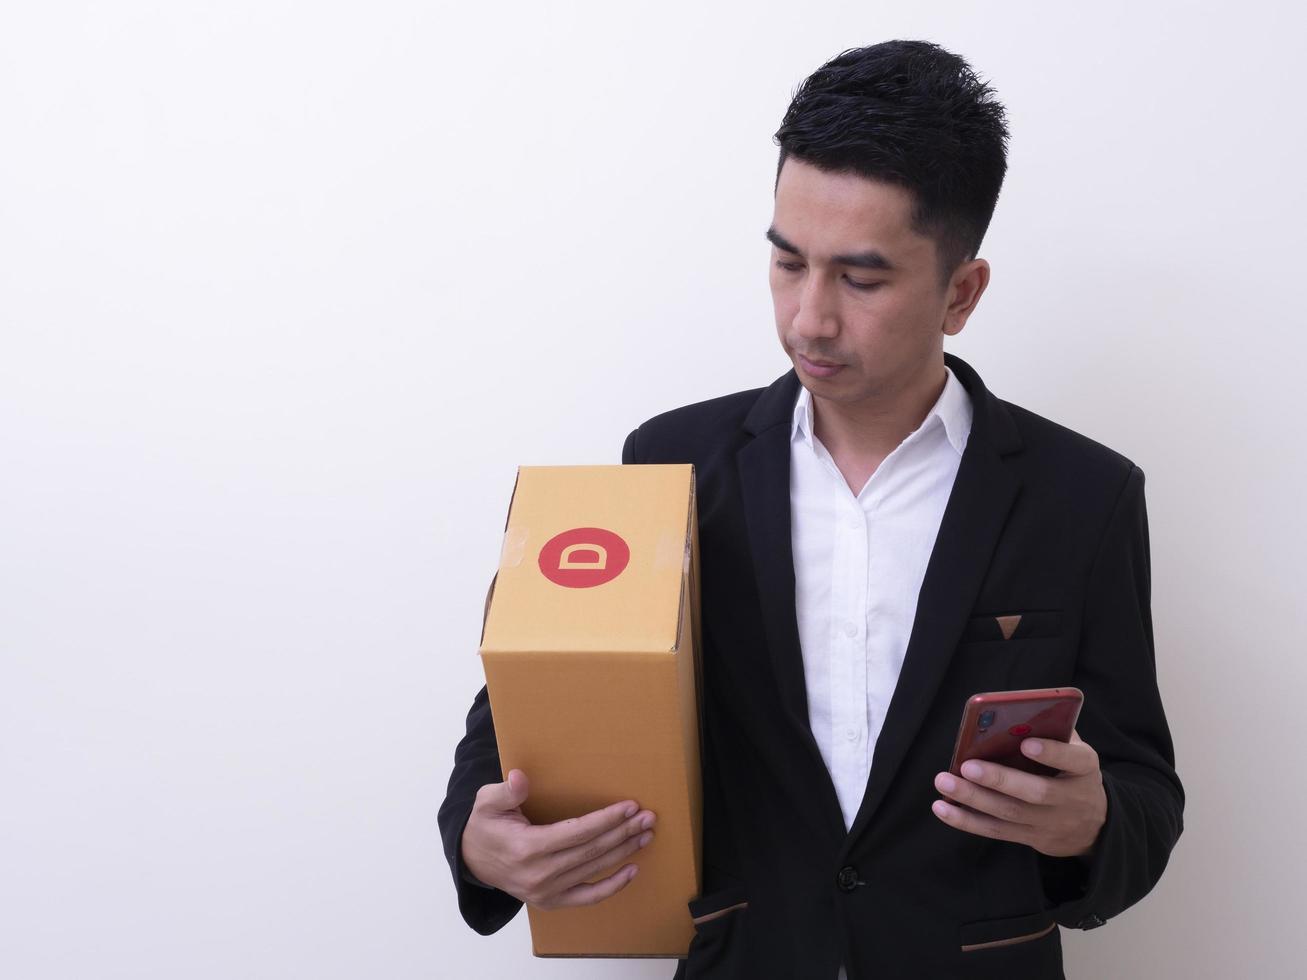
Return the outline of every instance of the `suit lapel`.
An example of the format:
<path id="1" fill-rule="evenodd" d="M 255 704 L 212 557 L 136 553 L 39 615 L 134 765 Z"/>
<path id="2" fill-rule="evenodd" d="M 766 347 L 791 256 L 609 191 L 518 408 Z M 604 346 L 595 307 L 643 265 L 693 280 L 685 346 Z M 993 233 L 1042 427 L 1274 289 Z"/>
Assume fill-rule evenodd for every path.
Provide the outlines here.
<path id="1" fill-rule="evenodd" d="M 860 809 L 845 840 L 845 854 L 865 828 L 885 796 L 932 703 L 977 596 L 997 541 L 1021 485 L 1015 470 L 1003 457 L 1021 449 L 1021 440 L 1009 412 L 987 390 L 973 368 L 948 353 L 944 359 L 970 394 L 973 406 L 972 426 L 924 577 L 904 662 L 874 753 L 870 774 Z"/>
<path id="2" fill-rule="evenodd" d="M 844 835 L 844 821 L 835 788 L 810 727 L 804 670 L 797 624 L 791 530 L 790 475 L 790 444 L 793 407 L 799 388 L 797 373 L 792 369 L 762 392 L 743 425 L 754 437 L 736 455 L 749 542 L 757 584 L 773 682 L 783 708 L 778 735 L 784 740 L 797 740 L 802 746 L 806 772 L 797 774 L 801 784 L 820 795 L 821 821 L 840 840 Z"/>

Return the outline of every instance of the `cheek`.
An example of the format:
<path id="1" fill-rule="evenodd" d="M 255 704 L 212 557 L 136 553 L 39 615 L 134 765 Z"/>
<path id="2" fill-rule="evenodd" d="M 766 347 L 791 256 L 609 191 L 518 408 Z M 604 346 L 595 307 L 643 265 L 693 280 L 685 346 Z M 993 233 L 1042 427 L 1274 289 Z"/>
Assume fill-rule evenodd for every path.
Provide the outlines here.
<path id="1" fill-rule="evenodd" d="M 894 338 L 896 342 L 908 342 L 911 338 L 921 335 L 927 318 L 923 317 L 923 306 L 914 297 L 901 293 L 897 295 L 884 294 L 868 307 L 867 315 L 875 321 L 878 331 L 887 337 Z"/>

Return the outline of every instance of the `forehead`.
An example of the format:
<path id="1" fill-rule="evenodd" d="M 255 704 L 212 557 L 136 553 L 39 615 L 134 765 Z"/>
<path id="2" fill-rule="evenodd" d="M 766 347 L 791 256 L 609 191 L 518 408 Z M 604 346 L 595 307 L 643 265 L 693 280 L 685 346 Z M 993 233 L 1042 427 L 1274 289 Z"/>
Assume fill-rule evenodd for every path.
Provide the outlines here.
<path id="1" fill-rule="evenodd" d="M 901 186 L 848 173 L 828 173 L 790 156 L 782 168 L 774 200 L 773 227 L 811 259 L 824 260 L 833 255 L 872 249 L 880 250 L 899 266 L 915 266 L 933 254 L 933 241 L 914 232 L 909 225 L 913 200 L 911 192 Z"/>

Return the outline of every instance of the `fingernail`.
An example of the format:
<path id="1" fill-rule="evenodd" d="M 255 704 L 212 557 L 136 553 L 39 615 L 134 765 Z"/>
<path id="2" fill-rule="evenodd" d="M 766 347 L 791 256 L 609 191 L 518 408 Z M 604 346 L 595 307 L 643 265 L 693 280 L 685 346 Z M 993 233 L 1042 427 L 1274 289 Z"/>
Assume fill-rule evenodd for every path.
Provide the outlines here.
<path id="1" fill-rule="evenodd" d="M 652 840 L 653 836 L 652 831 L 646 831 L 639 839 L 639 846 L 644 847 Z"/>
<path id="2" fill-rule="evenodd" d="M 952 775 L 948 774 L 940 774 L 936 780 L 936 787 L 941 791 L 947 793 L 951 793 L 955 791 L 956 787 L 956 781 Z"/>
<path id="3" fill-rule="evenodd" d="M 976 780 L 980 779 L 983 774 L 983 769 L 980 764 L 972 760 L 962 763 L 961 769 L 962 775 L 969 779 Z"/>
<path id="4" fill-rule="evenodd" d="M 648 829 L 653 826 L 655 818 L 653 814 L 647 814 L 642 819 L 640 824 L 643 829 Z"/>
<path id="5" fill-rule="evenodd" d="M 1022 747 L 1028 755 L 1036 756 L 1042 753 L 1043 747 L 1041 742 L 1031 739 L 1027 739 L 1022 743 Z"/>
<path id="6" fill-rule="evenodd" d="M 638 810 L 636 803 L 629 803 L 623 811 L 624 817 L 629 818 L 635 815 Z"/>
<path id="7" fill-rule="evenodd" d="M 932 805 L 932 811 L 938 816 L 942 817 L 947 815 L 948 811 L 948 805 L 943 801 L 935 801 Z"/>

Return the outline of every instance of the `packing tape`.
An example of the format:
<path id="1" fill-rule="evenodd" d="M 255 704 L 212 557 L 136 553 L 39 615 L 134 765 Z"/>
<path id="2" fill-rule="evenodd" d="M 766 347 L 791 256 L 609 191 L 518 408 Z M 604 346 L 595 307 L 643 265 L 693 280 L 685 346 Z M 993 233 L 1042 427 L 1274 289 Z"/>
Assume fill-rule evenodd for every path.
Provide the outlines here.
<path id="1" fill-rule="evenodd" d="M 669 531 L 661 534 L 656 543 L 653 564 L 655 570 L 671 567 L 684 569 L 689 556 L 689 551 L 683 534 Z"/>
<path id="2" fill-rule="evenodd" d="M 530 532 L 524 528 L 510 528 L 505 531 L 501 550 L 500 569 L 517 567 L 523 561 Z"/>

